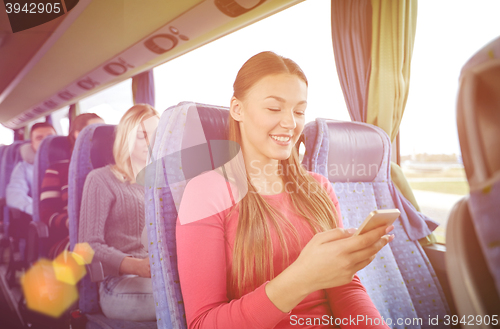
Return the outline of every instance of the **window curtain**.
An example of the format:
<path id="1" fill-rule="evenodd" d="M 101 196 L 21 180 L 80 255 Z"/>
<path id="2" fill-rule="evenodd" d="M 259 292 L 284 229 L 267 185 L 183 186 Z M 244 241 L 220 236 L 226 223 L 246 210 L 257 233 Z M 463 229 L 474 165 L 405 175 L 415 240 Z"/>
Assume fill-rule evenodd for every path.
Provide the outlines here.
<path id="1" fill-rule="evenodd" d="M 155 102 L 154 79 L 153 70 L 149 70 L 144 72 L 137 75 L 132 78 L 132 86 L 133 98 L 134 104 L 148 104 L 153 107 L 155 106 Z"/>
<path id="2" fill-rule="evenodd" d="M 81 110 L 79 104 L 80 103 L 74 103 L 70 105 L 68 111 L 68 116 L 69 124 L 71 127 L 71 124 L 76 117 L 81 114 Z"/>
<path id="3" fill-rule="evenodd" d="M 371 57 L 372 63 L 369 86 L 367 110 L 367 122 L 382 128 L 390 137 L 392 141 L 396 140 L 409 92 L 410 68 L 416 29 L 417 11 L 417 0 L 401 0 L 395 1 L 371 0 L 372 10 L 372 38 Z M 396 186 L 406 199 L 419 211 L 420 210 L 413 193 L 400 167 L 396 163 L 391 163 L 391 175 Z"/>
<path id="4" fill-rule="evenodd" d="M 372 36 L 371 59 L 372 63 L 369 86 L 367 110 L 367 122 L 384 129 L 393 141 L 398 133 L 400 124 L 404 111 L 408 95 L 410 74 L 410 67 L 415 36 L 417 13 L 417 0 L 402 0 L 394 1 L 372 0 Z"/>
<path id="5" fill-rule="evenodd" d="M 340 82 L 351 120 L 361 122 L 367 122 L 367 114 L 368 88 L 370 76 L 371 54 L 371 50 L 372 12 L 370 0 L 354 0 L 350 1 L 338 0 L 333 0 L 331 5 L 332 39 L 336 67 Z"/>
<path id="6" fill-rule="evenodd" d="M 410 66 L 416 26 L 417 0 L 386 1 L 378 0 L 331 0 L 332 40 L 337 71 L 351 120 L 370 123 L 380 127 L 385 130 L 393 142 L 397 134 L 407 99 L 410 73 Z M 408 200 L 418 212 L 420 209 L 412 191 L 400 167 L 395 163 L 391 163 L 391 176 L 394 183 L 403 196 Z"/>

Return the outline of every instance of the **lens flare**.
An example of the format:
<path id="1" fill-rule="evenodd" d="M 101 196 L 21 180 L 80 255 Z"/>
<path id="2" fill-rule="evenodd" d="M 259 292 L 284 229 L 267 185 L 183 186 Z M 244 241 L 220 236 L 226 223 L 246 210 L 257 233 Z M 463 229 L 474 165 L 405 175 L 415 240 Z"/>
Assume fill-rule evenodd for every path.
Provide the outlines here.
<path id="1" fill-rule="evenodd" d="M 53 264 L 50 260 L 45 259 L 41 259 L 30 268 L 21 278 L 21 285 L 27 303 L 27 307 L 32 310 L 43 314 L 57 318 L 75 302 L 78 300 L 78 292 L 75 285 L 66 283 L 57 279 Z"/>
<path id="2" fill-rule="evenodd" d="M 73 253 L 80 256 L 82 258 L 76 257 L 76 261 L 81 265 L 87 265 L 91 263 L 95 253 L 91 247 L 87 242 L 83 242 L 85 243 L 77 243 L 74 248 Z"/>
<path id="3" fill-rule="evenodd" d="M 64 251 L 60 254 L 57 257 L 52 263 L 57 280 L 61 281 L 68 284 L 75 285 L 81 279 L 86 275 L 86 270 L 84 264 L 84 259 L 79 255 L 73 252 Z"/>

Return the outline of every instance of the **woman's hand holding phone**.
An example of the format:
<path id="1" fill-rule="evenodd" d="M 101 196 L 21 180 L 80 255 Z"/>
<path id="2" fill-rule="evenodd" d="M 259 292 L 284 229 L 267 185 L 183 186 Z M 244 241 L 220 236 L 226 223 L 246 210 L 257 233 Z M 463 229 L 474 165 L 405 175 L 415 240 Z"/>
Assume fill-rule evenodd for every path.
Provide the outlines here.
<path id="1" fill-rule="evenodd" d="M 394 228 L 390 225 L 378 227 L 361 235 L 353 236 L 357 229 L 344 229 L 338 228 L 316 234 L 303 249 L 296 261 L 270 282 L 266 286 L 266 292 L 271 301 L 283 312 L 287 312 L 294 308 L 301 300 L 314 291 L 340 286 L 351 282 L 356 272 L 367 266 L 375 257 L 376 253 L 394 238 L 394 235 L 385 235 Z"/>
<path id="2" fill-rule="evenodd" d="M 379 227 L 361 235 L 354 236 L 356 229 L 335 229 L 317 234 L 313 238 L 303 249 L 296 262 L 303 269 L 307 284 L 311 288 L 311 292 L 322 289 L 330 288 L 346 284 L 351 282 L 356 272 L 367 266 L 375 257 L 376 253 L 392 240 L 394 236 L 389 236 L 385 233 L 392 231 L 393 225 Z"/>

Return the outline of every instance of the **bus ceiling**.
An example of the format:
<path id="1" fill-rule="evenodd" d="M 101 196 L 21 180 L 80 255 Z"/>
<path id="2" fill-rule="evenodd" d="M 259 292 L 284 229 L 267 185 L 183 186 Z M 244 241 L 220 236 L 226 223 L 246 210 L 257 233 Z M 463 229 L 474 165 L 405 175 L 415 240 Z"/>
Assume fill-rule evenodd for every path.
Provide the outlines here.
<path id="1" fill-rule="evenodd" d="M 94 93 L 179 56 L 223 36 L 287 8 L 304 0 L 145 0 L 101 1 L 79 0 L 74 8 L 62 16 L 39 26 L 13 33 L 6 11 L 0 10 L 0 123 L 9 128 L 16 129 L 24 126 L 31 121 L 77 101 Z"/>

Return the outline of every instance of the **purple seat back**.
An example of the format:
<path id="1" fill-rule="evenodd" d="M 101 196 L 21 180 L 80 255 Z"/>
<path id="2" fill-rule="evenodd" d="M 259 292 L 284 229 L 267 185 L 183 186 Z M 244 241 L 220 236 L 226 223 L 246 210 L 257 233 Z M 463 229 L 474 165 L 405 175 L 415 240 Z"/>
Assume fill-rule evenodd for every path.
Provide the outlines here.
<path id="1" fill-rule="evenodd" d="M 12 144 L 4 147 L 3 155 L 0 161 L 0 198 L 6 198 L 6 190 L 8 183 L 9 185 L 11 175 L 14 168 L 21 159 L 20 150 L 20 146 L 30 141 L 17 141 Z M 8 236 L 8 230 L 10 219 L 9 209 L 6 205 L 3 210 L 4 230 L 6 236 Z"/>
<path id="2" fill-rule="evenodd" d="M 149 249 L 151 264 L 151 270 L 158 328 L 169 329 L 173 328 L 177 329 L 186 328 L 185 314 L 177 269 L 176 246 L 176 236 L 175 232 L 177 216 L 176 204 L 169 183 L 182 181 L 187 171 L 177 170 L 183 165 L 179 152 L 170 153 L 165 150 L 175 150 L 180 151 L 183 139 L 184 126 L 189 111 L 196 111 L 206 140 L 227 140 L 227 127 L 228 109 L 209 105 L 183 102 L 175 106 L 169 108 L 162 114 L 155 140 L 153 151 L 153 157 L 157 161 L 147 167 L 146 176 L 146 222 L 148 230 L 148 237 L 150 242 Z"/>
<path id="3" fill-rule="evenodd" d="M 498 37 L 478 51 L 463 67 L 460 79 L 460 87 L 457 104 L 457 125 L 464 166 L 470 188 L 469 211 L 488 268 L 496 286 L 497 300 L 500 296 L 500 209 L 499 205 L 500 201 L 500 96 L 500 37 Z"/>
<path id="4" fill-rule="evenodd" d="M 69 160 L 71 156 L 70 149 L 70 144 L 68 138 L 65 136 L 57 136 L 48 136 L 42 141 L 36 154 L 34 166 L 33 185 L 33 221 L 40 221 L 40 211 L 39 207 L 40 199 L 41 187 L 45 172 L 51 165 L 64 160 Z"/>
<path id="5" fill-rule="evenodd" d="M 114 137 L 115 126 L 111 125 L 98 124 L 94 124 L 86 127 L 80 132 L 73 151 L 71 158 L 69 170 L 68 191 L 68 207 L 70 248 L 73 249 L 78 240 L 78 233 L 80 209 L 81 202 L 84 184 L 87 176 L 92 170 L 106 165 L 114 163 L 112 152 Z M 90 280 L 89 275 L 86 275 L 80 282 L 79 290 L 80 294 L 79 305 L 80 310 L 84 313 L 98 313 L 100 309 L 98 301 L 98 285 Z"/>
<path id="6" fill-rule="evenodd" d="M 390 159 L 391 143 L 386 133 L 380 128 L 364 123 L 318 119 L 314 122 L 308 123 L 304 130 L 306 150 L 303 163 L 308 170 L 316 172 L 328 177 L 338 197 L 344 228 L 358 227 L 370 212 L 377 209 L 398 208 L 402 214 L 395 223 L 394 233 L 396 238 L 379 252 L 375 260 L 365 268 L 357 273 L 375 305 L 385 319 L 412 318 L 419 317 L 426 320 L 429 315 L 442 317 L 449 313 L 447 303 L 434 271 L 425 253 L 417 240 L 419 236 L 430 232 L 424 216 L 420 214 L 405 200 L 397 192 L 390 178 Z M 426 325 L 425 320 L 423 325 L 411 324 L 406 328 L 420 328 Z M 414 238 L 410 238 L 408 231 L 412 232 Z"/>

